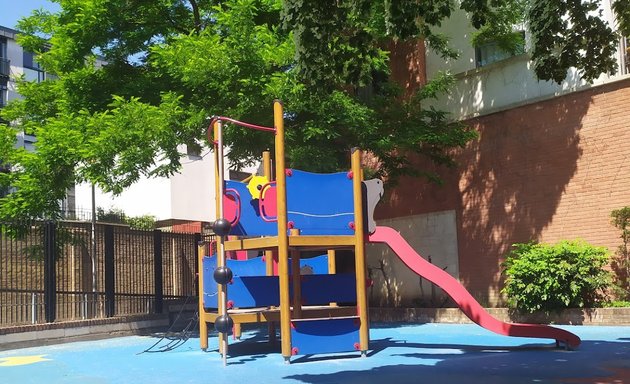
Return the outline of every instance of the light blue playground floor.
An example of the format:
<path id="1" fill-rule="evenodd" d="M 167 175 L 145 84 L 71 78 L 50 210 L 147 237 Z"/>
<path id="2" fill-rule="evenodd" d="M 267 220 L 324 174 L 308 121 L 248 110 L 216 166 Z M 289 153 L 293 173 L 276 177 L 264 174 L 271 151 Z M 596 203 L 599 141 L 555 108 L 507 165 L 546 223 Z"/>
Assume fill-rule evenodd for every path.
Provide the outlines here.
<path id="1" fill-rule="evenodd" d="M 540 339 L 513 338 L 496 335 L 475 325 L 427 324 L 378 324 L 371 327 L 371 349 L 367 358 L 360 358 L 357 353 L 294 358 L 290 365 L 283 362 L 278 346 L 267 343 L 265 336 L 266 328 L 247 330 L 239 342 L 230 341 L 228 365 L 224 367 L 222 359 L 216 351 L 217 339 L 211 336 L 209 352 L 199 350 L 199 338 L 192 338 L 174 350 L 156 353 L 140 353 L 158 341 L 160 337 L 136 336 L 11 350 L 0 352 L 0 384 L 35 383 L 39 384 L 72 383 L 196 383 L 255 384 L 278 383 L 341 383 L 345 384 L 468 383 L 490 384 L 499 383 L 597 383 L 630 384 L 630 327 L 562 326 L 582 337 L 582 345 L 575 351 L 556 349 L 555 343 Z"/>

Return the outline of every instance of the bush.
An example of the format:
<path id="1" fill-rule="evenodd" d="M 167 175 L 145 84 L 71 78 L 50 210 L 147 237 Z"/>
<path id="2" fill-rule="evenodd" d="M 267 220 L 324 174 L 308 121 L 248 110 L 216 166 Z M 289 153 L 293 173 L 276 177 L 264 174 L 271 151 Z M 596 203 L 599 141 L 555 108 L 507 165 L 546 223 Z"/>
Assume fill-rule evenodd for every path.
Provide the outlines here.
<path id="1" fill-rule="evenodd" d="M 613 225 L 621 231 L 620 237 L 622 241 L 617 250 L 611 264 L 614 275 L 614 290 L 616 298 L 621 300 L 630 301 L 630 206 L 611 211 L 611 221 Z"/>
<path id="2" fill-rule="evenodd" d="M 155 225 L 155 217 L 151 215 L 142 215 L 144 216 L 130 217 L 125 217 L 125 223 L 129 225 L 131 229 L 149 230 L 154 229 Z"/>
<path id="3" fill-rule="evenodd" d="M 137 217 L 127 216 L 121 209 L 111 208 L 106 211 L 102 208 L 97 208 L 97 219 L 99 222 L 123 224 L 127 224 L 131 229 L 150 230 L 154 228 L 156 219 L 154 216 L 150 215 L 136 216 Z"/>
<path id="4" fill-rule="evenodd" d="M 607 307 L 616 308 L 623 308 L 630 307 L 630 301 L 616 300 L 605 303 L 606 308 Z"/>
<path id="5" fill-rule="evenodd" d="M 604 300 L 606 291 L 611 281 L 611 275 L 609 271 L 604 269 L 609 260 L 609 254 L 607 248 L 593 246 L 583 241 L 562 241 L 553 245 L 536 243 L 514 244 L 513 249 L 507 256 L 506 261 L 502 264 L 503 272 L 506 277 L 505 288 L 501 291 L 508 296 L 508 303 L 511 307 L 530 312 L 542 310 L 547 311 L 566 308 L 578 308 L 598 306 Z"/>

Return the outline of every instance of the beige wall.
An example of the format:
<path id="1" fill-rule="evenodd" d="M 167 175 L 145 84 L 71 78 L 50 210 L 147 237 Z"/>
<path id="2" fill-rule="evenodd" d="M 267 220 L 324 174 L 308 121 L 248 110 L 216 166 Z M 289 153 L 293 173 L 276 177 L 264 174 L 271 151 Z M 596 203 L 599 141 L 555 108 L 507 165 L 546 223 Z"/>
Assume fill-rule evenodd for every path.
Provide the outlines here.
<path id="1" fill-rule="evenodd" d="M 382 306 L 439 306 L 445 302 L 444 295 L 439 289 L 435 289 L 431 283 L 421 278 L 413 272 L 385 245 L 368 245 L 367 251 L 368 267 L 374 284 L 370 292 L 370 301 L 373 305 Z M 459 276 L 459 267 L 455 210 L 379 220 L 377 225 L 390 227 L 396 229 L 421 256 L 443 269 L 456 278 Z"/>

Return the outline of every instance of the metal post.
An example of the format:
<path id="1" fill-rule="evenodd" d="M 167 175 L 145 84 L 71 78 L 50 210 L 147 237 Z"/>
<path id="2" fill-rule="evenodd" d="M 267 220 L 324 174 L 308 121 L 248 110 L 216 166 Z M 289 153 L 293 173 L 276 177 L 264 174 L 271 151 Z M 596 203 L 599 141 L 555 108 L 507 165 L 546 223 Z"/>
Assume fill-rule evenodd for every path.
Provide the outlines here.
<path id="1" fill-rule="evenodd" d="M 33 296 L 31 298 L 32 304 L 31 302 L 32 318 L 32 324 L 36 324 L 37 322 L 37 293 L 33 292 L 31 296 Z"/>
<path id="2" fill-rule="evenodd" d="M 203 259 L 205 251 L 205 244 L 201 241 L 201 237 L 199 235 L 197 243 L 197 267 L 198 275 L 197 282 L 199 322 L 200 345 L 202 350 L 206 351 L 208 347 L 208 332 L 203 301 L 204 288 L 203 281 Z"/>
<path id="3" fill-rule="evenodd" d="M 216 168 L 217 172 L 216 177 L 216 208 L 217 210 L 216 215 L 217 219 L 222 219 L 224 215 L 224 210 L 223 201 L 225 177 L 224 176 L 224 162 L 223 139 L 223 129 L 221 121 L 217 121 L 214 128 L 216 148 Z M 219 298 L 219 315 L 223 316 L 227 314 L 227 284 L 219 284 L 218 290 Z M 217 243 L 217 267 L 222 267 L 226 265 L 226 254 L 224 244 L 225 236 L 219 236 Z M 228 340 L 227 334 L 220 333 L 220 350 L 222 354 L 223 364 L 227 366 Z"/>
<path id="4" fill-rule="evenodd" d="M 115 286 L 114 249 L 114 228 L 110 225 L 106 225 L 104 232 L 104 258 L 105 288 L 105 317 L 111 317 L 115 316 Z"/>
<path id="5" fill-rule="evenodd" d="M 92 285 L 92 313 L 95 314 L 96 312 L 97 298 L 97 288 L 96 265 L 97 242 L 96 237 L 96 222 L 97 220 L 96 209 L 95 186 L 92 182 L 91 189 L 91 200 L 92 205 L 91 220 L 91 255 L 90 253 L 91 261 Z M 87 316 L 87 310 L 86 313 Z"/>
<path id="6" fill-rule="evenodd" d="M 54 322 L 56 318 L 56 258 L 57 258 L 55 245 L 56 239 L 56 226 L 54 222 L 46 222 L 44 225 L 44 297 L 45 321 L 49 323 Z"/>
<path id="7" fill-rule="evenodd" d="M 88 308 L 88 300 L 89 302 L 88 295 L 86 294 L 83 295 L 82 310 L 82 319 L 86 319 L 87 318 Z"/>
<path id="8" fill-rule="evenodd" d="M 200 252 L 202 248 L 199 247 L 200 243 L 202 242 L 201 233 L 194 233 L 194 244 L 195 254 L 194 267 L 194 271 L 198 272 L 199 270 Z M 196 278 L 193 278 L 192 285 L 188 288 L 190 289 L 183 292 L 186 296 L 195 292 L 199 292 L 199 284 L 198 280 L 201 278 L 201 274 L 195 274 Z M 188 281 L 186 280 L 192 276 L 182 276 L 182 281 Z M 203 255 L 203 252 L 200 253 Z M 192 289 L 192 291 L 189 290 Z"/>
<path id="9" fill-rule="evenodd" d="M 155 293 L 155 313 L 162 313 L 163 307 L 163 277 L 162 254 L 162 232 L 159 230 L 154 230 L 153 234 L 154 246 L 154 271 Z"/>

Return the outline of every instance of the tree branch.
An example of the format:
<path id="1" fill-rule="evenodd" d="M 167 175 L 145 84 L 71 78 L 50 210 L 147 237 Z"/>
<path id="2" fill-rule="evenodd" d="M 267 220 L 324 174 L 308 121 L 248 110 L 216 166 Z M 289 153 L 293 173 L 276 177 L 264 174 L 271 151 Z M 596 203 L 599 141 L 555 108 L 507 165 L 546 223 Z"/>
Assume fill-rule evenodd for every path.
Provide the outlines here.
<path id="1" fill-rule="evenodd" d="M 201 18 L 199 10 L 199 7 L 196 0 L 189 0 L 189 2 L 192 8 L 194 21 L 194 29 L 197 35 L 201 30 Z"/>

